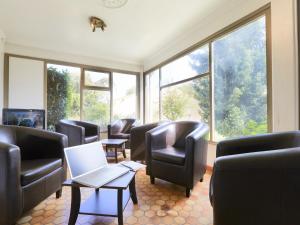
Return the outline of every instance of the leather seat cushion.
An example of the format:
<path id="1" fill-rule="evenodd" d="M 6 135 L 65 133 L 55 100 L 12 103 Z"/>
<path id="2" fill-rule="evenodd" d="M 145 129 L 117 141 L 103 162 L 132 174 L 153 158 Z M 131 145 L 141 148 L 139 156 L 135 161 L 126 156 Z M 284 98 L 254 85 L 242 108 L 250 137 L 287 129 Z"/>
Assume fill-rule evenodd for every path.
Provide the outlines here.
<path id="1" fill-rule="evenodd" d="M 29 184 L 43 177 L 57 169 L 61 167 L 62 167 L 62 160 L 60 159 L 38 159 L 34 160 L 22 160 L 21 163 L 21 185 L 24 186 Z"/>
<path id="2" fill-rule="evenodd" d="M 98 140 L 98 136 L 96 135 L 94 136 L 89 136 L 85 137 L 85 144 L 91 143 L 97 141 Z"/>
<path id="3" fill-rule="evenodd" d="M 182 149 L 171 147 L 152 151 L 152 158 L 156 160 L 162 161 L 174 164 L 183 165 L 185 160 L 185 151 Z"/>
<path id="4" fill-rule="evenodd" d="M 129 139 L 130 138 L 130 134 L 120 133 L 116 134 L 111 135 L 111 138 L 116 139 Z"/>

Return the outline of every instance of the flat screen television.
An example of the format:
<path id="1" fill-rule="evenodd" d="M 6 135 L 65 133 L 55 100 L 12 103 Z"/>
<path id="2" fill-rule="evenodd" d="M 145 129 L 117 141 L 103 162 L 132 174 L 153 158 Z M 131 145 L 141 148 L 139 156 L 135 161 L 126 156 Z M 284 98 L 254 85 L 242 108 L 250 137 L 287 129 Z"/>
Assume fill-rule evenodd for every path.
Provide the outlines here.
<path id="1" fill-rule="evenodd" d="M 41 129 L 45 129 L 45 110 L 31 109 L 22 109 L 4 108 L 2 114 L 2 121 L 3 125 L 12 125 L 29 127 Z"/>

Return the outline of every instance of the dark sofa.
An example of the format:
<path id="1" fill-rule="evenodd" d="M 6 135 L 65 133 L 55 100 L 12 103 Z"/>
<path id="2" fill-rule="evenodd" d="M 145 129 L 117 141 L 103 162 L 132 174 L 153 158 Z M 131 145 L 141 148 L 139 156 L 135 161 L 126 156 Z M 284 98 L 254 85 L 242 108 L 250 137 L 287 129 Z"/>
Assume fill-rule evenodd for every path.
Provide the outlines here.
<path id="1" fill-rule="evenodd" d="M 50 195 L 56 192 L 56 198 L 60 197 L 61 193 L 62 184 L 66 177 L 66 163 L 64 159 L 64 149 L 67 145 L 67 137 L 57 133 L 31 128 L 12 126 L 6 126 L 0 125 L 0 214 L 0 225 L 13 225 L 23 213 L 34 207 Z"/>

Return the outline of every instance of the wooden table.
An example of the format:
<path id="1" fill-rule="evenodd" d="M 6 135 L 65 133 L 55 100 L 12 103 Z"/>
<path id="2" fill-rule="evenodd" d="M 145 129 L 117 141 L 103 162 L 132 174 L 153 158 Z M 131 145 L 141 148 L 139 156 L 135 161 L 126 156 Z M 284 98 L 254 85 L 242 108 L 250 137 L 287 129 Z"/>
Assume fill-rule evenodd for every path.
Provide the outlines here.
<path id="1" fill-rule="evenodd" d="M 125 139 L 104 139 L 100 141 L 102 142 L 101 143 L 106 146 L 105 147 L 107 157 L 114 157 L 116 161 L 117 164 L 118 162 L 118 149 L 122 149 L 121 150 L 123 154 L 124 158 L 126 158 L 125 147 L 125 143 L 129 140 Z M 109 150 L 110 148 L 114 148 L 114 154 L 112 155 L 108 152 L 108 148 Z"/>
<path id="2" fill-rule="evenodd" d="M 63 186 L 71 187 L 71 207 L 69 220 L 68 225 L 75 225 L 78 215 L 78 214 L 93 215 L 101 216 L 118 217 L 118 224 L 123 225 L 123 212 L 131 196 L 131 198 L 134 204 L 138 203 L 136 194 L 135 183 L 135 172 L 130 171 L 124 175 L 106 184 L 99 189 L 96 189 L 95 191 L 85 202 L 81 203 L 81 197 L 80 188 L 83 187 L 87 187 L 87 186 L 79 184 L 70 180 L 64 181 Z"/>

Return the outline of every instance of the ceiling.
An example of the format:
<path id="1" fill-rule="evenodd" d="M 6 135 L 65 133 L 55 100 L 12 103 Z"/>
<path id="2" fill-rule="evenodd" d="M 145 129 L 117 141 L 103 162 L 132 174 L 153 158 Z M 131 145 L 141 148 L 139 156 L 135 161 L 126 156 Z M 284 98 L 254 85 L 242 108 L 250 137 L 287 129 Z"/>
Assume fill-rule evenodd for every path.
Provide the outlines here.
<path id="1" fill-rule="evenodd" d="M 68 53 L 76 54 L 84 56 L 94 57 L 140 64 L 154 53 L 172 40 L 193 28 L 200 21 L 221 7 L 229 0 L 128 0 L 128 2 L 124 7 L 117 9 L 107 9 L 102 6 L 100 0 L 28 0 L 24 1 L 16 0 L 0 0 L 0 27 L 5 33 L 7 42 L 15 44 Z M 102 18 L 108 26 L 105 32 L 98 30 L 93 34 L 88 20 L 90 16 L 96 16 Z"/>

